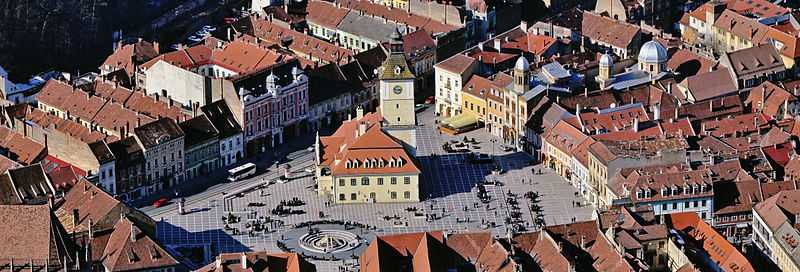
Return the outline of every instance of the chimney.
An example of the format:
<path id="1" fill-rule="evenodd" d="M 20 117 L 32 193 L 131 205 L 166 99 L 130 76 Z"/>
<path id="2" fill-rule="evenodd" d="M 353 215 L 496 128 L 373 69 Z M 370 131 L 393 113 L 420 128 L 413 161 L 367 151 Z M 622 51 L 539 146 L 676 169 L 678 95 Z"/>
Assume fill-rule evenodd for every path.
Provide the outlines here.
<path id="1" fill-rule="evenodd" d="M 478 42 L 477 47 L 479 51 L 484 51 L 483 46 L 483 42 Z"/>
<path id="2" fill-rule="evenodd" d="M 242 251 L 240 262 L 243 270 L 249 269 L 248 268 L 247 261 L 247 257 L 245 253 L 243 252 Z"/>
<path id="3" fill-rule="evenodd" d="M 356 137 L 360 137 L 360 136 L 364 135 L 367 129 L 367 125 L 366 122 L 359 122 L 358 127 L 356 134 Z"/>
<path id="4" fill-rule="evenodd" d="M 89 219 L 88 224 L 88 231 L 89 239 L 93 239 L 94 234 L 93 231 L 93 223 L 92 219 Z"/>
<path id="5" fill-rule="evenodd" d="M 497 52 L 500 52 L 501 46 L 501 40 L 497 38 L 495 38 L 494 41 L 494 47 Z"/>
<path id="6" fill-rule="evenodd" d="M 639 119 L 637 116 L 634 120 L 633 127 L 634 132 L 639 132 Z"/>
<path id="7" fill-rule="evenodd" d="M 364 116 L 364 112 L 363 108 L 359 105 L 356 109 L 356 117 L 359 121 Z"/>
<path id="8" fill-rule="evenodd" d="M 79 222 L 79 210 L 77 209 L 73 209 L 72 212 L 72 222 L 73 226 L 77 226 Z"/>
<path id="9" fill-rule="evenodd" d="M 129 220 L 130 228 L 130 240 L 131 242 L 135 242 L 137 238 L 137 232 L 133 222 Z"/>
<path id="10" fill-rule="evenodd" d="M 47 150 L 48 146 L 48 135 L 46 132 L 44 135 L 44 141 L 45 147 Z"/>

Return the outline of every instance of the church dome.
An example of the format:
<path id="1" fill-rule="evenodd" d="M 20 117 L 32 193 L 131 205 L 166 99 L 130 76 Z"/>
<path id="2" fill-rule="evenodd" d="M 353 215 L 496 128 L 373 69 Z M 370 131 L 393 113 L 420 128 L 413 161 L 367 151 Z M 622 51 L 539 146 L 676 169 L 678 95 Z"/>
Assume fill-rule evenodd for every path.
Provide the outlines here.
<path id="1" fill-rule="evenodd" d="M 613 59 L 610 54 L 605 53 L 607 54 L 603 54 L 600 59 L 599 64 L 602 67 L 612 67 L 613 65 Z"/>
<path id="2" fill-rule="evenodd" d="M 667 51 L 665 47 L 659 43 L 655 41 L 649 41 L 642 46 L 639 53 L 638 58 L 638 62 L 653 63 L 663 63 L 668 60 L 668 56 Z"/>
<path id="3" fill-rule="evenodd" d="M 529 68 L 529 63 L 527 59 L 523 56 L 520 56 L 516 62 L 515 64 L 515 68 L 516 70 L 520 70 L 527 71 Z"/>

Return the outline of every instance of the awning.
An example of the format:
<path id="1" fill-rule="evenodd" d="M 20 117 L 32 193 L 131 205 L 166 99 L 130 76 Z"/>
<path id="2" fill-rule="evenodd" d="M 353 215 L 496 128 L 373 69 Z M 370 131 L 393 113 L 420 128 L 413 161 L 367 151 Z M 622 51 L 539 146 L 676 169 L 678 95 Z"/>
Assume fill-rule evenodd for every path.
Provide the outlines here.
<path id="1" fill-rule="evenodd" d="M 457 129 L 463 128 L 475 125 L 478 121 L 476 117 L 472 114 L 468 113 L 463 113 L 447 119 L 445 120 L 448 121 L 444 124 L 452 128 Z"/>

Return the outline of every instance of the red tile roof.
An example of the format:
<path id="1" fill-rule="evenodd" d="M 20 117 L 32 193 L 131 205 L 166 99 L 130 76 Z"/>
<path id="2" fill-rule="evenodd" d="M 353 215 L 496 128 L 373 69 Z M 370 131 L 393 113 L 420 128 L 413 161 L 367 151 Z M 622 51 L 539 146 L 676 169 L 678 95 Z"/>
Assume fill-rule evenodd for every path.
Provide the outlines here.
<path id="1" fill-rule="evenodd" d="M 420 170 L 413 159 L 399 142 L 384 132 L 381 128 L 379 122 L 382 118 L 378 113 L 369 113 L 360 119 L 345 121 L 333 135 L 320 138 L 323 151 L 320 163 L 329 167 L 334 175 L 371 174 L 419 174 Z M 376 163 L 383 166 L 366 167 L 367 161 Z M 359 135 L 360 124 L 367 128 Z M 401 162 L 398 165 L 389 165 L 393 161 Z M 355 166 L 349 164 L 357 162 Z"/>
<path id="2" fill-rule="evenodd" d="M 47 152 L 47 150 L 45 146 L 20 134 L 5 127 L 0 127 L 0 147 L 8 151 L 8 157 L 24 165 L 30 165 L 37 162 L 42 159 Z"/>
<path id="3" fill-rule="evenodd" d="M 412 233 L 382 236 L 376 237 L 362 254 L 359 259 L 361 272 L 376 272 L 393 270 L 399 267 L 406 267 L 413 271 L 442 271 L 446 270 L 446 263 L 449 257 L 444 249 L 444 242 L 443 233 L 438 232 L 432 232 Z"/>
<path id="4" fill-rule="evenodd" d="M 306 20 L 311 23 L 317 24 L 330 29 L 337 29 L 337 27 L 347 14 L 349 10 L 347 9 L 338 7 L 338 4 L 328 2 L 326 1 L 312 0 L 308 2 L 306 9 L 307 14 L 306 16 Z"/>
<path id="5" fill-rule="evenodd" d="M 672 71 L 681 71 L 684 69 L 688 69 L 697 66 L 697 74 L 709 73 L 716 63 L 716 61 L 699 55 L 687 49 L 679 49 L 671 56 L 667 63 L 667 67 Z"/>
<path id="6" fill-rule="evenodd" d="M 456 54 L 441 62 L 435 64 L 435 66 L 445 70 L 453 73 L 462 75 L 472 66 L 477 62 L 474 58 L 460 54 Z"/>
<path id="7" fill-rule="evenodd" d="M 558 123 L 544 135 L 543 140 L 547 142 L 550 145 L 558 149 L 565 154 L 571 154 L 573 149 L 575 148 L 588 137 L 579 130 L 571 125 L 567 122 L 562 120 Z"/>
<path id="8" fill-rule="evenodd" d="M 224 253 L 217 256 L 215 261 L 195 271 L 196 272 L 270 272 L 274 271 L 293 272 L 312 272 L 316 271 L 315 265 L 305 260 L 300 254 L 294 253 L 271 253 L 261 252 Z M 241 264 L 242 256 L 245 255 L 246 265 Z"/>
<path id="9" fill-rule="evenodd" d="M 39 266 L 48 261 L 51 270 L 62 265 L 64 260 L 61 256 L 74 253 L 65 251 L 73 249 L 65 247 L 64 233 L 60 232 L 54 221 L 48 205 L 0 205 L 0 235 L 3 245 L 0 249 L 0 255 L 3 259 L 0 263 L 4 267 L 9 264 L 9 260 L 13 258 L 14 266 L 22 265 L 32 260 Z M 69 258 L 70 263 L 73 258 Z"/>
<path id="10" fill-rule="evenodd" d="M 301 59 L 309 59 L 316 58 L 328 63 L 338 63 L 345 64 L 353 54 L 352 51 L 317 38 L 293 30 L 273 23 L 267 20 L 250 17 L 248 18 L 250 26 L 244 26 L 251 29 L 242 30 L 246 33 L 275 44 L 283 44 L 288 41 L 288 49 L 301 55 Z"/>
<path id="11" fill-rule="evenodd" d="M 784 106 L 784 103 L 793 102 L 798 99 L 793 94 L 777 85 L 768 81 L 766 81 L 761 84 L 751 89 L 745 103 L 752 107 L 753 112 L 761 112 L 774 118 L 779 114 L 779 110 Z"/>
<path id="12" fill-rule="evenodd" d="M 432 19 L 411 13 L 403 9 L 393 8 L 380 4 L 368 1 L 352 0 L 337 1 L 345 8 L 361 11 L 366 15 L 386 19 L 402 25 L 406 25 L 416 29 L 423 29 L 431 34 L 446 33 L 458 29 L 458 26 L 449 25 Z"/>
<path id="13" fill-rule="evenodd" d="M 121 218 L 115 225 L 111 234 L 103 251 L 103 266 L 110 271 L 132 271 L 137 270 L 160 269 L 179 265 L 178 261 L 155 240 L 145 233 L 128 218 Z"/>
<path id="14" fill-rule="evenodd" d="M 634 25 L 622 22 L 598 15 L 588 11 L 584 11 L 583 16 L 581 34 L 591 39 L 600 41 L 614 46 L 620 48 L 628 48 L 634 41 L 637 36 L 640 32 L 640 28 Z"/>
<path id="15" fill-rule="evenodd" d="M 682 213 L 674 213 L 667 216 L 671 222 L 671 227 L 687 235 L 699 243 L 698 247 L 706 252 L 711 259 L 718 264 L 720 268 L 730 271 L 739 271 L 744 272 L 755 271 L 752 265 L 745 256 L 740 253 L 726 238 L 705 222 L 694 212 L 686 212 Z"/>

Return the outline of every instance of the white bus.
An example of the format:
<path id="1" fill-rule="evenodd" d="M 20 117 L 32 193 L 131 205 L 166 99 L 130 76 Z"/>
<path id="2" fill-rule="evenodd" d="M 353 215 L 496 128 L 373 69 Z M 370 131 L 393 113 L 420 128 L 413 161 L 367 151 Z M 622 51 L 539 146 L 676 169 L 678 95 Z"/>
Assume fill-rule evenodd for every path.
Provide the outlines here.
<path id="1" fill-rule="evenodd" d="M 232 182 L 235 181 L 242 179 L 247 178 L 255 174 L 256 172 L 256 165 L 252 163 L 247 163 L 245 164 L 232 169 L 228 170 L 229 174 L 228 180 Z"/>

